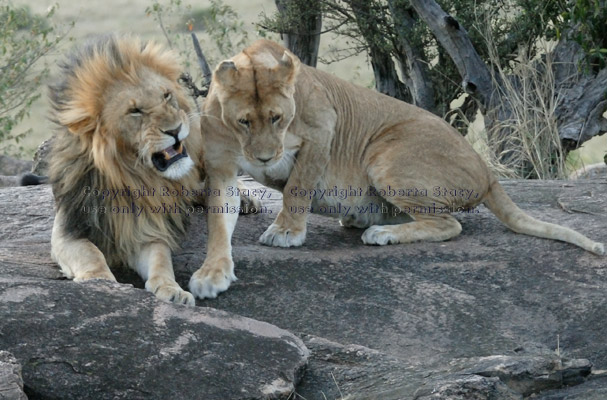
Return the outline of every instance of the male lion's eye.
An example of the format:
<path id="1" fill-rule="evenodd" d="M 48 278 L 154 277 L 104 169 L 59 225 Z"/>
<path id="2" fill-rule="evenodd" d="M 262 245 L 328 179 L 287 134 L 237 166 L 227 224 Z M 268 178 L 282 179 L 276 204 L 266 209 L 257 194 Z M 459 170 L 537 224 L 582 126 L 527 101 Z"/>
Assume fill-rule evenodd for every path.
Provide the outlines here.
<path id="1" fill-rule="evenodd" d="M 132 115 L 133 116 L 141 116 L 142 114 L 142 110 L 136 107 L 132 107 L 134 108 L 129 109 L 128 114 Z"/>
<path id="2" fill-rule="evenodd" d="M 250 121 L 246 119 L 240 119 L 239 118 L 238 123 L 248 128 L 250 125 Z"/>
<path id="3" fill-rule="evenodd" d="M 168 92 L 164 94 L 164 98 L 166 101 L 170 101 L 172 97 L 172 94 L 169 92 Z"/>
<path id="4" fill-rule="evenodd" d="M 275 115 L 271 117 L 271 123 L 273 124 L 277 122 L 281 119 L 281 116 L 279 115 Z"/>

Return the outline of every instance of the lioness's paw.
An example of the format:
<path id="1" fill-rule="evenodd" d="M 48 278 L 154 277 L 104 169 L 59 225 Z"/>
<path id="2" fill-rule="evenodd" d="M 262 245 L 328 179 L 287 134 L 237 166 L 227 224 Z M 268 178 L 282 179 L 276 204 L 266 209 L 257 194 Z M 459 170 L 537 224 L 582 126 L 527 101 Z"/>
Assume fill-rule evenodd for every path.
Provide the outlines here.
<path id="1" fill-rule="evenodd" d="M 364 244 L 371 245 L 382 245 L 393 244 L 400 243 L 393 231 L 393 225 L 389 225 L 385 226 L 381 225 L 374 225 L 365 230 L 362 236 L 362 240 Z"/>
<path id="2" fill-rule="evenodd" d="M 260 200 L 253 196 L 248 196 L 240 194 L 240 214 L 251 214 L 258 213 L 261 208 L 262 204 Z"/>
<path id="3" fill-rule="evenodd" d="M 227 290 L 231 283 L 237 279 L 233 271 L 233 267 L 226 271 L 220 268 L 208 268 L 204 266 L 194 273 L 190 279 L 189 286 L 190 291 L 197 297 L 201 299 L 208 298 L 216 298 L 219 293 Z"/>
<path id="4" fill-rule="evenodd" d="M 304 243 L 306 236 L 306 229 L 299 229 L 285 228 L 281 227 L 275 223 L 272 223 L 267 229 L 259 238 L 259 242 L 265 245 L 279 247 L 293 247 L 300 246 Z"/>

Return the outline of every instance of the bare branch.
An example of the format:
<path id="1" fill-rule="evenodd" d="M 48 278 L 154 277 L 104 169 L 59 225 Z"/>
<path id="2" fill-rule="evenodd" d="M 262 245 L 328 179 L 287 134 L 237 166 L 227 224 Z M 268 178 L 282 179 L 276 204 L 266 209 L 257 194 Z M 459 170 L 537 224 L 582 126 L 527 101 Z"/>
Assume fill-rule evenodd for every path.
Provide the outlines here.
<path id="1" fill-rule="evenodd" d="M 193 44 L 197 57 L 199 66 L 202 72 L 204 80 L 204 85 L 207 89 L 210 86 L 212 75 L 211 71 L 206 58 L 203 53 L 198 39 L 195 33 L 193 31 L 191 34 Z"/>
<path id="2" fill-rule="evenodd" d="M 433 0 L 410 0 L 411 5 L 428 26 L 455 64 L 462 79 L 462 86 L 465 91 L 479 100 L 482 112 L 490 107 L 491 96 L 493 92 L 491 72 L 479 55 L 472 44 L 466 31 L 453 17 L 444 12 L 440 6 Z"/>

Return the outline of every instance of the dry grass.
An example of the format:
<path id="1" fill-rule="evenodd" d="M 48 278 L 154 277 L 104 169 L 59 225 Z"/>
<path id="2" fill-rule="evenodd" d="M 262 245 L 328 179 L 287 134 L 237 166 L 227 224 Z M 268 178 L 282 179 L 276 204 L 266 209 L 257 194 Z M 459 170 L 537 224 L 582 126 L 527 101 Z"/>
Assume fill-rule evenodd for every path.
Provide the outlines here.
<path id="1" fill-rule="evenodd" d="M 555 111 L 560 97 L 553 73 L 553 62 L 550 51 L 555 44 L 544 42 L 537 42 L 539 53 L 545 56 L 531 59 L 525 54 L 520 54 L 518 58 L 508 66 L 507 72 L 498 57 L 496 49 L 490 33 L 486 33 L 485 38 L 494 72 L 493 79 L 500 82 L 500 91 L 496 94 L 498 103 L 510 112 L 508 118 L 501 117 L 487 129 L 481 124 L 470 124 L 472 131 L 469 138 L 476 150 L 481 153 L 492 169 L 499 176 L 509 178 L 566 179 L 571 171 L 586 163 L 596 162 L 602 159 L 607 150 L 607 137 L 597 138 L 564 158 L 556 120 Z"/>
<path id="2" fill-rule="evenodd" d="M 531 176 L 541 179 L 561 179 L 566 177 L 565 160 L 556 121 L 555 110 L 559 99 L 552 69 L 552 62 L 549 51 L 544 59 L 530 59 L 523 53 L 507 72 L 501 67 L 495 51 L 491 51 L 492 64 L 497 67 L 493 78 L 501 82 L 501 90 L 497 94 L 499 103 L 512 113 L 508 118 L 493 124 L 487 133 L 489 153 L 488 162 L 500 176 L 509 177 L 527 178 Z M 499 134 L 507 131 L 507 135 Z"/>

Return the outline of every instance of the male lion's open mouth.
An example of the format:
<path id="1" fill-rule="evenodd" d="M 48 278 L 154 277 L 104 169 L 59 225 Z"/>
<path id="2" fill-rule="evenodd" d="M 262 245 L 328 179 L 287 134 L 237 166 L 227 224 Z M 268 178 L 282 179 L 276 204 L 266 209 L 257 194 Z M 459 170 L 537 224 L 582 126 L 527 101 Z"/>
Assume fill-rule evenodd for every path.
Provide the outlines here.
<path id="1" fill-rule="evenodd" d="M 162 172 L 167 170 L 170 166 L 179 160 L 188 156 L 187 152 L 185 147 L 181 141 L 177 141 L 174 145 L 168 147 L 161 151 L 157 152 L 152 155 L 152 161 L 155 168 Z"/>

